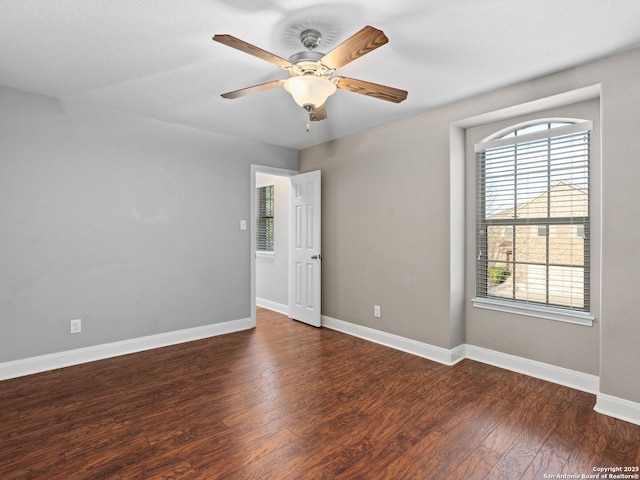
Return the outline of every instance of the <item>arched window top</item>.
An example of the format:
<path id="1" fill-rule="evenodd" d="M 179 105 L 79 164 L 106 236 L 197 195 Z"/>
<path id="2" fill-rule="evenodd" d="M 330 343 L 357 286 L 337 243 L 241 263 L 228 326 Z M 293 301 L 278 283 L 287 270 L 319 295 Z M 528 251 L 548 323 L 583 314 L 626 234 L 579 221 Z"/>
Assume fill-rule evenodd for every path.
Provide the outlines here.
<path id="1" fill-rule="evenodd" d="M 586 122 L 584 119 L 566 118 L 544 118 L 531 120 L 507 127 L 498 131 L 483 139 L 481 143 L 495 139 L 508 138 L 518 136 L 522 136 L 531 133 L 579 123 Z"/>
<path id="2" fill-rule="evenodd" d="M 592 129 L 592 122 L 588 120 L 572 118 L 544 118 L 542 119 L 537 119 L 510 126 L 495 132 L 478 143 L 475 147 L 476 152 L 493 147 L 519 143 L 584 131 L 588 131 Z"/>

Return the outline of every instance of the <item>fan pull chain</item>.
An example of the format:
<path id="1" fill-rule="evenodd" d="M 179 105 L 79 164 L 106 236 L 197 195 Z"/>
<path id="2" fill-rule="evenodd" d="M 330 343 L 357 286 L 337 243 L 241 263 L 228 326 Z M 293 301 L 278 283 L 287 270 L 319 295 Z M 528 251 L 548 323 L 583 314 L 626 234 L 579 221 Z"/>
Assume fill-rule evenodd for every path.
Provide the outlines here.
<path id="1" fill-rule="evenodd" d="M 310 125 L 307 121 L 306 128 L 306 132 L 310 132 Z"/>

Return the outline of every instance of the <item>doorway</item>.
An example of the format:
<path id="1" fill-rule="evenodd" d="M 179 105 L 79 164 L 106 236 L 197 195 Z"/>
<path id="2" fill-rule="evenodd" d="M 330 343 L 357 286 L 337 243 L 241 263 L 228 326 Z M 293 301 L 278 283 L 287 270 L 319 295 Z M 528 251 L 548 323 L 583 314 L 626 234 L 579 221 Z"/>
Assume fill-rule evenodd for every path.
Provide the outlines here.
<path id="1" fill-rule="evenodd" d="M 283 314 L 288 315 L 289 295 L 289 247 L 290 225 L 290 192 L 291 186 L 290 177 L 297 174 L 297 171 L 257 165 L 251 165 L 251 215 L 250 222 L 251 248 L 251 316 L 253 325 L 256 325 L 256 307 L 260 306 Z M 272 249 L 259 250 L 257 239 L 257 217 L 256 212 L 257 188 L 265 187 L 273 185 L 273 242 Z"/>

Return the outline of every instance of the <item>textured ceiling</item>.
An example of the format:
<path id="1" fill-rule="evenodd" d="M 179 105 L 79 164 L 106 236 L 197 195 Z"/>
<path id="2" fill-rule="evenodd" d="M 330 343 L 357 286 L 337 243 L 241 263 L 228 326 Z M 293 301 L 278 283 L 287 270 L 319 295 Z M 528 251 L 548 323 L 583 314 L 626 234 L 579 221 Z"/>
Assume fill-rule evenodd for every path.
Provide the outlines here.
<path id="1" fill-rule="evenodd" d="M 477 94 L 567 68 L 640 45 L 640 3 L 636 0 L 393 0 L 328 2 L 289 0 L 0 0 L 0 85 L 59 98 L 64 102 L 78 102 L 99 109 L 111 109 L 213 132 L 299 149 L 415 114 Z M 327 101 L 328 120 L 311 123 L 311 132 L 306 132 L 307 115 L 281 87 L 235 100 L 221 99 L 221 93 L 288 76 L 287 72 L 259 59 L 210 40 L 215 33 L 228 33 L 285 58 L 303 49 L 298 42 L 298 31 L 310 25 L 325 34 L 319 50 L 327 52 L 367 24 L 384 30 L 390 43 L 339 69 L 338 74 L 409 90 L 407 101 L 395 104 L 340 90 Z"/>

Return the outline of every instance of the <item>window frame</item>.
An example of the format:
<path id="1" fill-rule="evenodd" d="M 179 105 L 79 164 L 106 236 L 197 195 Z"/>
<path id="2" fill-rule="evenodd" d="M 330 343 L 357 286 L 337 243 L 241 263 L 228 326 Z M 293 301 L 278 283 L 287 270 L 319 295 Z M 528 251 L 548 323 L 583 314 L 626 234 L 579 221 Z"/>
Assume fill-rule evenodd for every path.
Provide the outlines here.
<path id="1" fill-rule="evenodd" d="M 596 318 L 592 315 L 588 297 L 591 280 L 589 275 L 590 257 L 588 249 L 585 253 L 585 262 L 583 266 L 585 274 L 585 307 L 582 309 L 549 303 L 549 285 L 547 280 L 546 289 L 546 303 L 532 302 L 514 298 L 491 296 L 487 294 L 487 284 L 489 264 L 485 259 L 484 294 L 482 284 L 479 280 L 481 275 L 480 269 L 481 263 L 478 257 L 475 263 L 476 273 L 475 278 L 476 294 L 472 301 L 474 307 L 489 309 L 585 325 L 591 325 Z M 537 140 L 551 139 L 560 136 L 593 131 L 593 122 L 588 120 L 560 118 L 538 118 L 503 128 L 475 144 L 476 160 L 476 167 L 481 168 L 478 164 L 478 152 L 483 152 L 495 147 L 521 144 Z M 537 130 L 518 136 L 516 132 L 530 127 L 563 123 L 565 124 L 551 128 Z M 484 172 L 478 170 L 476 174 L 476 188 L 481 189 L 480 181 Z M 547 213 L 551 222 L 546 224 L 546 237 L 551 236 L 552 217 Z M 477 211 L 475 226 L 477 243 L 480 225 Z M 585 231 L 588 236 L 589 230 L 590 210 L 588 207 Z M 506 222 L 503 228 L 517 228 L 517 221 L 510 225 Z M 480 256 L 481 247 L 477 244 L 475 250 Z M 593 180 L 588 177 L 588 185 L 591 186 Z M 538 219 L 532 225 L 541 226 Z M 593 159 L 589 153 L 589 166 Z M 480 203 L 479 189 L 476 196 Z M 552 263 L 547 260 L 547 269 Z M 588 145 L 591 149 L 591 138 Z M 484 228 L 489 225 L 485 221 Z M 487 203 L 483 197 L 482 202 Z"/>
<path id="2" fill-rule="evenodd" d="M 256 186 L 256 203 L 255 207 L 256 211 L 256 255 L 263 257 L 271 257 L 275 255 L 275 184 L 265 184 L 267 185 Z M 265 243 L 261 241 L 261 234 L 262 230 L 267 230 L 271 229 L 271 245 L 265 237 Z M 270 190 L 271 200 L 270 213 L 266 198 L 268 194 Z M 266 222 L 264 228 L 260 227 L 262 221 Z M 271 221 L 270 226 L 267 225 L 269 218 Z M 266 192 L 264 196 L 260 193 L 262 191 Z M 264 237 L 270 236 L 266 232 Z M 263 199 L 265 203 L 262 205 Z"/>

